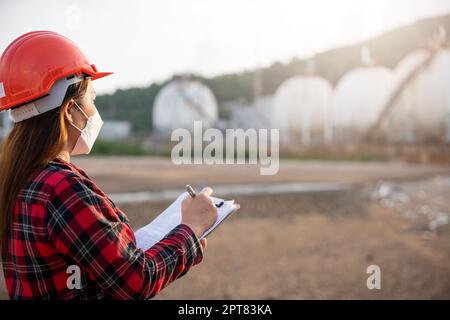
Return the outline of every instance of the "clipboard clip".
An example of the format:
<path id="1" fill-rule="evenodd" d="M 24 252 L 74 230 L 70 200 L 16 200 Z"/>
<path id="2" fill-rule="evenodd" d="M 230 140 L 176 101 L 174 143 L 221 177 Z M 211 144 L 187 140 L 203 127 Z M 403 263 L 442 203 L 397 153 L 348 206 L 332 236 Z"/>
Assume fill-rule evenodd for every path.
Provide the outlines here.
<path id="1" fill-rule="evenodd" d="M 222 207 L 224 203 L 224 201 L 222 201 L 218 203 L 215 203 L 215 206 L 218 208 Z"/>

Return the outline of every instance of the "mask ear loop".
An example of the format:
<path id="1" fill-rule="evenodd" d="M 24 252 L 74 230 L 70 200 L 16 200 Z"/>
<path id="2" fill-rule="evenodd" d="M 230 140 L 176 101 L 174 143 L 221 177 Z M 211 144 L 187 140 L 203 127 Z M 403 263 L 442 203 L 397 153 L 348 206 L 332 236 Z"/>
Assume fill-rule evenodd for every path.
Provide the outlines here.
<path id="1" fill-rule="evenodd" d="M 74 103 L 77 107 L 83 114 L 88 121 L 89 118 L 81 108 L 75 100 L 73 100 Z M 80 132 L 82 132 L 82 129 L 79 128 L 72 123 L 74 122 L 70 122 L 70 124 L 74 127 Z"/>

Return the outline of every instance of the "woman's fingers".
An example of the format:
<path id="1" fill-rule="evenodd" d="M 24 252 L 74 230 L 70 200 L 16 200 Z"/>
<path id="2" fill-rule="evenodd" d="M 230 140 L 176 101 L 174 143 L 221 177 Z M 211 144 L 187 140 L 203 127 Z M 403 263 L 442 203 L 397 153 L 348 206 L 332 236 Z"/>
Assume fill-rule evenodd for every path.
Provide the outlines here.
<path id="1" fill-rule="evenodd" d="M 210 197 L 213 192 L 213 189 L 210 187 L 206 187 L 201 191 L 200 195 L 202 195 L 208 199 L 211 203 L 211 205 L 215 210 L 215 205 L 213 200 Z"/>
<path id="2" fill-rule="evenodd" d="M 213 189 L 210 187 L 206 187 L 200 192 L 202 193 L 208 196 L 209 196 L 213 193 Z"/>

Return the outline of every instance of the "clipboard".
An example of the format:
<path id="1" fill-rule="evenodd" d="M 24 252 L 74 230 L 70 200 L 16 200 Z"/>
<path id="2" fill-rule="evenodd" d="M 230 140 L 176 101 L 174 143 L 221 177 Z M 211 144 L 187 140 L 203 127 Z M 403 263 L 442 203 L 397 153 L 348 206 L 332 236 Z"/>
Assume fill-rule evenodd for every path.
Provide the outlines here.
<path id="1" fill-rule="evenodd" d="M 135 232 L 136 243 L 138 247 L 145 251 L 151 248 L 155 244 L 161 240 L 172 230 L 181 223 L 181 203 L 185 198 L 189 196 L 187 192 L 183 192 L 175 201 L 152 221 Z M 238 207 L 234 204 L 234 200 L 226 200 L 215 197 L 211 197 L 217 208 L 217 218 L 210 228 L 209 227 L 199 239 L 201 240 L 210 234 L 225 220 L 235 212 L 237 211 Z"/>

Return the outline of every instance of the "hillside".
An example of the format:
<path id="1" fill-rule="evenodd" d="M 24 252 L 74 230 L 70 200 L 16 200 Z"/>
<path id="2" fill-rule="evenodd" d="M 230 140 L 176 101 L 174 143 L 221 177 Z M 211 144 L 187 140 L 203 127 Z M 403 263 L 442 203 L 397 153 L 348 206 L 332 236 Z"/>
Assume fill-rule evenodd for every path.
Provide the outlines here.
<path id="1" fill-rule="evenodd" d="M 335 84 L 344 73 L 360 64 L 361 49 L 366 46 L 370 48 L 376 63 L 392 68 L 408 53 L 418 48 L 425 47 L 435 35 L 441 26 L 450 34 L 450 14 L 444 16 L 425 19 L 409 25 L 392 30 L 376 37 L 360 43 L 323 52 L 316 55 L 315 60 L 315 65 L 317 73 Z M 160 88 L 171 79 L 167 80 L 161 83 L 153 83 L 147 87 L 118 90 L 112 94 L 98 96 L 97 105 L 105 119 L 130 120 L 133 125 L 133 130 L 136 135 L 148 135 L 151 130 L 151 111 L 154 99 Z M 223 102 L 238 99 L 251 100 L 253 93 L 253 77 L 256 70 L 247 70 L 242 72 L 226 74 L 210 78 L 206 78 L 194 75 L 194 77 L 200 79 L 212 89 L 218 100 L 220 106 Z M 266 68 L 260 70 L 262 77 L 262 94 L 272 94 L 283 81 L 291 76 L 305 72 L 307 61 L 295 58 L 285 64 L 277 62 Z"/>

